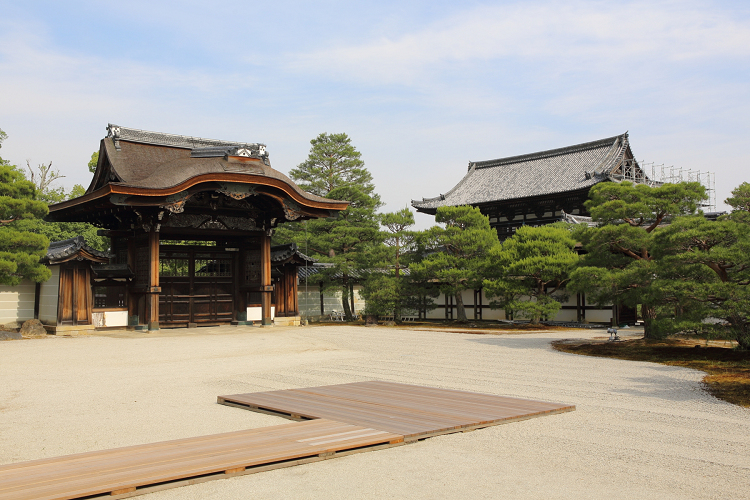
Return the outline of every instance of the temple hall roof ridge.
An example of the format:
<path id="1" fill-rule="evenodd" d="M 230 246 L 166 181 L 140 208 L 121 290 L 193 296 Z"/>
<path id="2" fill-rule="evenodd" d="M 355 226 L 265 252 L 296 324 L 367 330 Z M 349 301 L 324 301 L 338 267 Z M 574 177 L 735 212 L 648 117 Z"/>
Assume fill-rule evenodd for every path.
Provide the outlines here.
<path id="1" fill-rule="evenodd" d="M 432 214 L 441 206 L 480 205 L 508 200 L 528 198 L 583 190 L 608 179 L 627 157 L 632 159 L 628 131 L 620 135 L 560 148 L 484 161 L 470 162 L 467 173 L 452 189 L 436 197 L 412 200 L 412 205 L 419 211 Z"/>
<path id="2" fill-rule="evenodd" d="M 623 134 L 579 144 L 531 153 L 501 158 L 496 159 L 470 162 L 469 167 L 483 168 L 499 166 L 533 160 L 543 159 L 572 153 L 592 149 L 600 148 L 604 146 L 611 146 L 619 139 L 628 140 L 628 131 Z"/>
<path id="3" fill-rule="evenodd" d="M 249 148 L 261 146 L 266 147 L 264 143 L 256 143 L 237 141 L 232 141 L 209 139 L 199 137 L 158 132 L 126 127 L 109 123 L 106 128 L 107 132 L 107 137 L 112 139 L 116 143 L 120 140 L 156 145 L 178 147 L 192 149 L 212 149 L 223 150 L 230 149 L 234 147 L 244 147 Z"/>

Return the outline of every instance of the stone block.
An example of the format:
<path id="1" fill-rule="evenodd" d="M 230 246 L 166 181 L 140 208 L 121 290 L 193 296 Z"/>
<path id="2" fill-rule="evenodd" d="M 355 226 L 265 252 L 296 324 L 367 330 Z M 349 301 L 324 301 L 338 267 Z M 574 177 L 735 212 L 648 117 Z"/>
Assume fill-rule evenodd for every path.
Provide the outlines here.
<path id="1" fill-rule="evenodd" d="M 38 337 L 47 337 L 47 332 L 41 322 L 37 319 L 32 319 L 23 323 L 20 329 L 20 332 L 23 337 L 31 338 Z"/>
<path id="2" fill-rule="evenodd" d="M 18 340 L 22 339 L 22 336 L 20 332 L 12 331 L 4 331 L 0 330 L 0 341 L 9 340 Z"/>

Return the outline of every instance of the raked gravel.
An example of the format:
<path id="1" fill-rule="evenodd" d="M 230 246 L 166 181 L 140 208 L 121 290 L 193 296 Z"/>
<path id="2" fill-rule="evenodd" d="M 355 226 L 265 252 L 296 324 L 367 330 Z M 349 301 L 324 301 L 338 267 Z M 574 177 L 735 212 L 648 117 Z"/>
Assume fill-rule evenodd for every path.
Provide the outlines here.
<path id="1" fill-rule="evenodd" d="M 149 494 L 143 499 L 486 499 L 750 499 L 750 411 L 712 398 L 701 386 L 702 372 L 655 364 L 578 356 L 554 351 L 549 344 L 554 339 L 602 336 L 602 330 L 574 330 L 528 334 L 484 335 L 388 328 L 309 326 L 292 328 L 219 328 L 164 330 L 157 334 L 111 333 L 80 337 L 58 337 L 0 342 L 0 464 L 172 439 L 287 423 L 284 419 L 215 404 L 218 395 L 313 386 L 375 379 L 574 404 L 577 411 L 424 440 L 418 443 L 300 466 L 220 480 Z"/>

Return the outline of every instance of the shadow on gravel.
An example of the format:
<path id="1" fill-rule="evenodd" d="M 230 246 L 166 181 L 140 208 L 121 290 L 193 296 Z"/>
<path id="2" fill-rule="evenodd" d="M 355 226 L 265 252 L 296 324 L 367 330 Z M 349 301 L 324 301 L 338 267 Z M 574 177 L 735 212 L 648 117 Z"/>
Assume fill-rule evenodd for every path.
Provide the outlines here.
<path id="1" fill-rule="evenodd" d="M 632 384 L 638 384 L 634 387 L 615 387 L 610 391 L 614 394 L 620 394 L 639 397 L 654 398 L 667 401 L 683 402 L 691 400 L 705 400 L 705 396 L 710 396 L 709 392 L 705 390 L 704 384 L 701 382 L 677 379 L 672 377 L 655 375 L 648 377 L 627 377 L 624 380 Z M 681 367 L 659 367 L 664 368 L 677 369 Z"/>
<path id="2" fill-rule="evenodd" d="M 467 338 L 468 341 L 483 344 L 501 347 L 505 347 L 515 349 L 551 349 L 551 339 L 537 338 L 531 338 L 527 337 L 523 338 L 507 336 L 503 336 L 499 337 Z"/>

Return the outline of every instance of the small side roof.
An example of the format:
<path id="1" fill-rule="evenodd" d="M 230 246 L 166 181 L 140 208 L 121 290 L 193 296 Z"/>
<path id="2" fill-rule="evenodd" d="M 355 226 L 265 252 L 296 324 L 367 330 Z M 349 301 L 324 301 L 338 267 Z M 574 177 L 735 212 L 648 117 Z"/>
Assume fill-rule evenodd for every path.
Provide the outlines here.
<path id="1" fill-rule="evenodd" d="M 296 243 L 290 243 L 271 247 L 271 263 L 274 265 L 281 265 L 289 263 L 292 263 L 300 265 L 313 265 L 316 261 L 316 260 L 300 252 Z"/>
<path id="2" fill-rule="evenodd" d="M 633 158 L 627 132 L 620 135 L 577 145 L 518 156 L 469 163 L 467 174 L 456 186 L 445 194 L 437 197 L 412 200 L 412 205 L 419 211 L 434 214 L 439 206 L 480 205 L 486 203 L 582 190 L 609 179 L 610 174 L 620 166 L 624 158 Z"/>
<path id="3" fill-rule="evenodd" d="M 105 263 L 109 262 L 109 253 L 96 250 L 85 244 L 85 240 L 83 236 L 75 236 L 77 237 L 50 243 L 47 253 L 41 260 L 45 264 L 58 264 L 72 260 L 87 260 L 98 263 Z"/>

